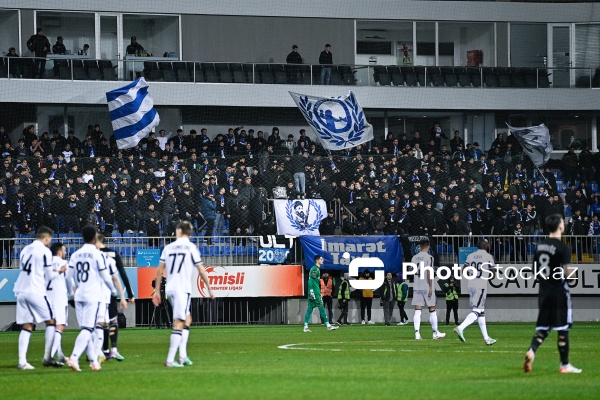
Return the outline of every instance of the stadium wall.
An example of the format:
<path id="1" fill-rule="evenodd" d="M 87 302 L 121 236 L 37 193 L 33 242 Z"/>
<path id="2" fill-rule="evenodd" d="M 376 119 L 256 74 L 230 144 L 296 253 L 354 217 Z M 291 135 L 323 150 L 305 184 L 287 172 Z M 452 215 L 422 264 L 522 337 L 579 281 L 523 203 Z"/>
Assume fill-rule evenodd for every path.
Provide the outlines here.
<path id="1" fill-rule="evenodd" d="M 538 299 L 534 296 L 514 296 L 509 297 L 488 297 L 485 306 L 487 322 L 521 322 L 532 323 L 536 321 L 538 310 Z M 597 306 L 600 296 L 592 297 L 573 297 L 573 317 L 575 322 L 600 322 L 600 311 Z M 303 323 L 307 305 L 306 299 L 287 299 L 288 324 L 298 324 Z M 360 300 L 351 300 L 348 320 L 352 323 L 360 322 Z M 437 305 L 438 320 L 442 331 L 444 331 L 446 309 L 444 297 L 438 296 Z M 459 300 L 459 321 L 462 321 L 471 310 L 468 296 L 462 296 Z M 379 305 L 379 298 L 374 298 L 372 312 L 372 320 L 377 323 L 384 323 L 383 310 Z M 410 298 L 405 307 L 410 321 L 413 321 L 414 307 L 410 305 Z M 311 323 L 320 325 L 320 318 L 317 312 L 313 312 Z M 396 305 L 392 320 L 394 324 L 398 322 L 399 313 Z M 335 320 L 341 314 L 337 308 L 337 300 L 334 300 L 334 316 Z M 429 322 L 428 312 L 422 312 L 422 322 Z M 453 316 L 450 321 L 453 323 Z"/>
<path id="2" fill-rule="evenodd" d="M 202 15 L 182 15 L 182 38 L 197 38 L 197 40 L 183 40 L 182 60 L 198 61 L 260 63 L 284 63 L 293 44 L 298 45 L 305 64 L 318 64 L 319 55 L 327 42 L 331 44 L 335 64 L 353 64 L 355 51 L 354 36 L 354 21 L 349 19 L 334 19 L 228 16 Z"/>

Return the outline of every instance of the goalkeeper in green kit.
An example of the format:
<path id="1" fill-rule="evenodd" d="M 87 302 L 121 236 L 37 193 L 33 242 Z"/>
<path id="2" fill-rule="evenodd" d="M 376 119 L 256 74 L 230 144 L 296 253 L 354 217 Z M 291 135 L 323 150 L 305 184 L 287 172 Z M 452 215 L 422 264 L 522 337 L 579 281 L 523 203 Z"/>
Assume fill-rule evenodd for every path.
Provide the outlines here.
<path id="1" fill-rule="evenodd" d="M 308 303 L 304 325 L 304 332 L 311 332 L 308 327 L 308 325 L 312 312 L 315 307 L 319 308 L 319 312 L 322 320 L 326 325 L 329 332 L 337 329 L 340 327 L 331 325 L 326 315 L 320 290 L 320 268 L 324 261 L 321 255 L 314 256 L 315 264 L 310 270 L 308 284 Z"/>

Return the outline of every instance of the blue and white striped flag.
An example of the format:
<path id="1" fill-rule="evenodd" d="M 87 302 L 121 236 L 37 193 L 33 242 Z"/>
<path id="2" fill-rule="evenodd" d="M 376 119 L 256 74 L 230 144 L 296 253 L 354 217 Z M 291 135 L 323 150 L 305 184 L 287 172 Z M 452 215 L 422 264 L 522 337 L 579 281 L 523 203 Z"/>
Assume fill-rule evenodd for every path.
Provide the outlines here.
<path id="1" fill-rule="evenodd" d="M 148 93 L 148 85 L 144 78 L 140 78 L 128 85 L 106 93 L 110 116 L 118 148 L 123 149 L 135 147 L 141 139 L 147 136 L 160 121 L 159 115 L 153 107 L 154 105 L 152 97 Z"/>

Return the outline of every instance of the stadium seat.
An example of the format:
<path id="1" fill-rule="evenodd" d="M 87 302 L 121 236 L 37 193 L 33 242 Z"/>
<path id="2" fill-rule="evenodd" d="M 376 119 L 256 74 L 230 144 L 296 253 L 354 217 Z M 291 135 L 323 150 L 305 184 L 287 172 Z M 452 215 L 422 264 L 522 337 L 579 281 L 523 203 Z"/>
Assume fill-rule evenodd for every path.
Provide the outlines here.
<path id="1" fill-rule="evenodd" d="M 211 83 L 218 83 L 219 81 L 219 76 L 216 69 L 214 64 L 210 63 L 201 63 L 202 69 L 204 73 L 204 78 L 205 78 L 204 82 Z"/>
<path id="2" fill-rule="evenodd" d="M 404 80 L 405 80 L 407 86 L 416 86 L 417 84 L 417 78 L 415 73 L 413 67 L 401 67 L 401 71 L 404 76 Z"/>
<path id="3" fill-rule="evenodd" d="M 219 77 L 219 82 L 224 83 L 233 83 L 231 71 L 229 69 L 229 64 L 225 63 L 215 63 L 214 65 Z"/>
<path id="4" fill-rule="evenodd" d="M 342 85 L 344 84 L 342 78 L 342 76 L 338 69 L 339 68 L 335 65 L 331 67 L 331 71 L 330 84 L 333 85 Z"/>
<path id="5" fill-rule="evenodd" d="M 244 71 L 243 70 L 242 64 L 236 63 L 231 63 L 233 64 L 229 64 L 229 67 L 232 72 L 233 76 L 233 82 L 238 83 L 246 83 L 246 76 Z"/>
<path id="6" fill-rule="evenodd" d="M 538 72 L 538 88 L 549 88 L 550 86 L 549 76 L 550 74 L 544 69 L 539 69 Z"/>
<path id="7" fill-rule="evenodd" d="M 284 65 L 278 64 L 273 64 L 272 63 L 271 68 L 275 81 L 276 84 L 287 84 L 288 82 L 288 78 L 283 66 Z"/>
<path id="8" fill-rule="evenodd" d="M 429 74 L 431 77 L 431 82 L 433 86 L 438 87 L 443 87 L 445 83 L 443 74 L 442 73 L 440 68 L 436 67 L 428 67 L 427 70 Z"/>
<path id="9" fill-rule="evenodd" d="M 373 70 L 373 76 L 374 82 L 379 84 L 381 86 L 391 86 L 392 83 L 390 75 L 389 75 L 386 67 L 384 66 L 375 66 Z"/>
<path id="10" fill-rule="evenodd" d="M 209 247 L 205 245 L 201 244 L 199 246 L 199 251 L 201 255 L 205 257 L 209 255 Z"/>
<path id="11" fill-rule="evenodd" d="M 482 68 L 483 72 L 483 77 L 485 86 L 489 88 L 494 87 L 498 87 L 499 85 L 498 78 L 495 74 L 493 68 L 486 67 L 488 68 Z"/>
<path id="12" fill-rule="evenodd" d="M 171 69 L 167 69 L 162 71 L 163 77 L 163 81 L 168 82 L 174 82 L 178 81 L 177 77 L 177 73 L 175 70 Z"/>
<path id="13" fill-rule="evenodd" d="M 217 257 L 220 256 L 220 247 L 218 246 L 209 246 L 209 256 L 213 257 Z"/>
<path id="14" fill-rule="evenodd" d="M 339 72 L 342 76 L 342 80 L 344 85 L 355 85 L 356 83 L 356 79 L 352 70 L 351 66 L 347 65 L 341 65 L 337 67 Z"/>
<path id="15" fill-rule="evenodd" d="M 459 83 L 461 87 L 471 87 L 472 85 L 472 79 L 467 68 L 457 68 L 455 70 L 458 76 L 458 85 Z"/>
<path id="16" fill-rule="evenodd" d="M 467 68 L 467 73 L 474 88 L 475 87 L 481 87 L 482 83 L 482 70 L 479 68 Z"/>
<path id="17" fill-rule="evenodd" d="M 232 255 L 232 247 L 230 246 L 223 246 L 222 248 L 222 252 L 224 256 L 228 256 Z"/>
<path id="18" fill-rule="evenodd" d="M 396 66 L 389 66 L 388 69 L 388 73 L 394 86 L 404 86 L 404 77 L 400 70 L 400 68 Z"/>
<path id="19" fill-rule="evenodd" d="M 498 78 L 498 86 L 504 88 L 511 87 L 511 78 L 509 70 L 506 68 L 496 68 L 495 71 Z"/>
<path id="20" fill-rule="evenodd" d="M 311 69 L 309 65 L 300 65 L 299 68 L 301 75 L 301 83 L 305 85 L 309 85 L 312 84 L 311 73 Z"/>
<path id="21" fill-rule="evenodd" d="M 454 68 L 450 67 L 443 67 L 439 69 L 443 77 L 446 87 L 456 87 L 458 84 L 458 80 Z"/>
<path id="22" fill-rule="evenodd" d="M 416 78 L 418 82 L 421 87 L 427 86 L 431 86 L 431 82 L 430 75 L 427 70 L 426 67 L 414 67 L 414 72 L 416 76 Z"/>
<path id="23" fill-rule="evenodd" d="M 235 255 L 241 256 L 239 255 L 245 255 L 246 253 L 246 247 L 242 246 L 235 246 Z"/>
<path id="24" fill-rule="evenodd" d="M 274 82 L 273 74 L 271 69 L 270 68 L 269 64 L 256 64 L 255 67 L 255 76 L 258 77 L 258 81 L 254 83 L 270 84 L 273 84 Z"/>

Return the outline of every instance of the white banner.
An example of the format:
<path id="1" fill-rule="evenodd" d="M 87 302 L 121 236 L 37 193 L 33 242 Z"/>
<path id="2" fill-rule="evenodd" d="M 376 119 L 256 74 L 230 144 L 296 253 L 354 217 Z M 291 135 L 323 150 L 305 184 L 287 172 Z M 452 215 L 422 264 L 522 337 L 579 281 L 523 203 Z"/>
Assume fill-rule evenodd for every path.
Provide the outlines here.
<path id="1" fill-rule="evenodd" d="M 301 235 L 320 236 L 319 227 L 320 223 L 327 215 L 327 206 L 325 201 L 321 199 L 306 199 L 304 200 L 274 200 L 275 213 L 277 225 L 277 234 L 282 235 L 303 236 Z"/>

